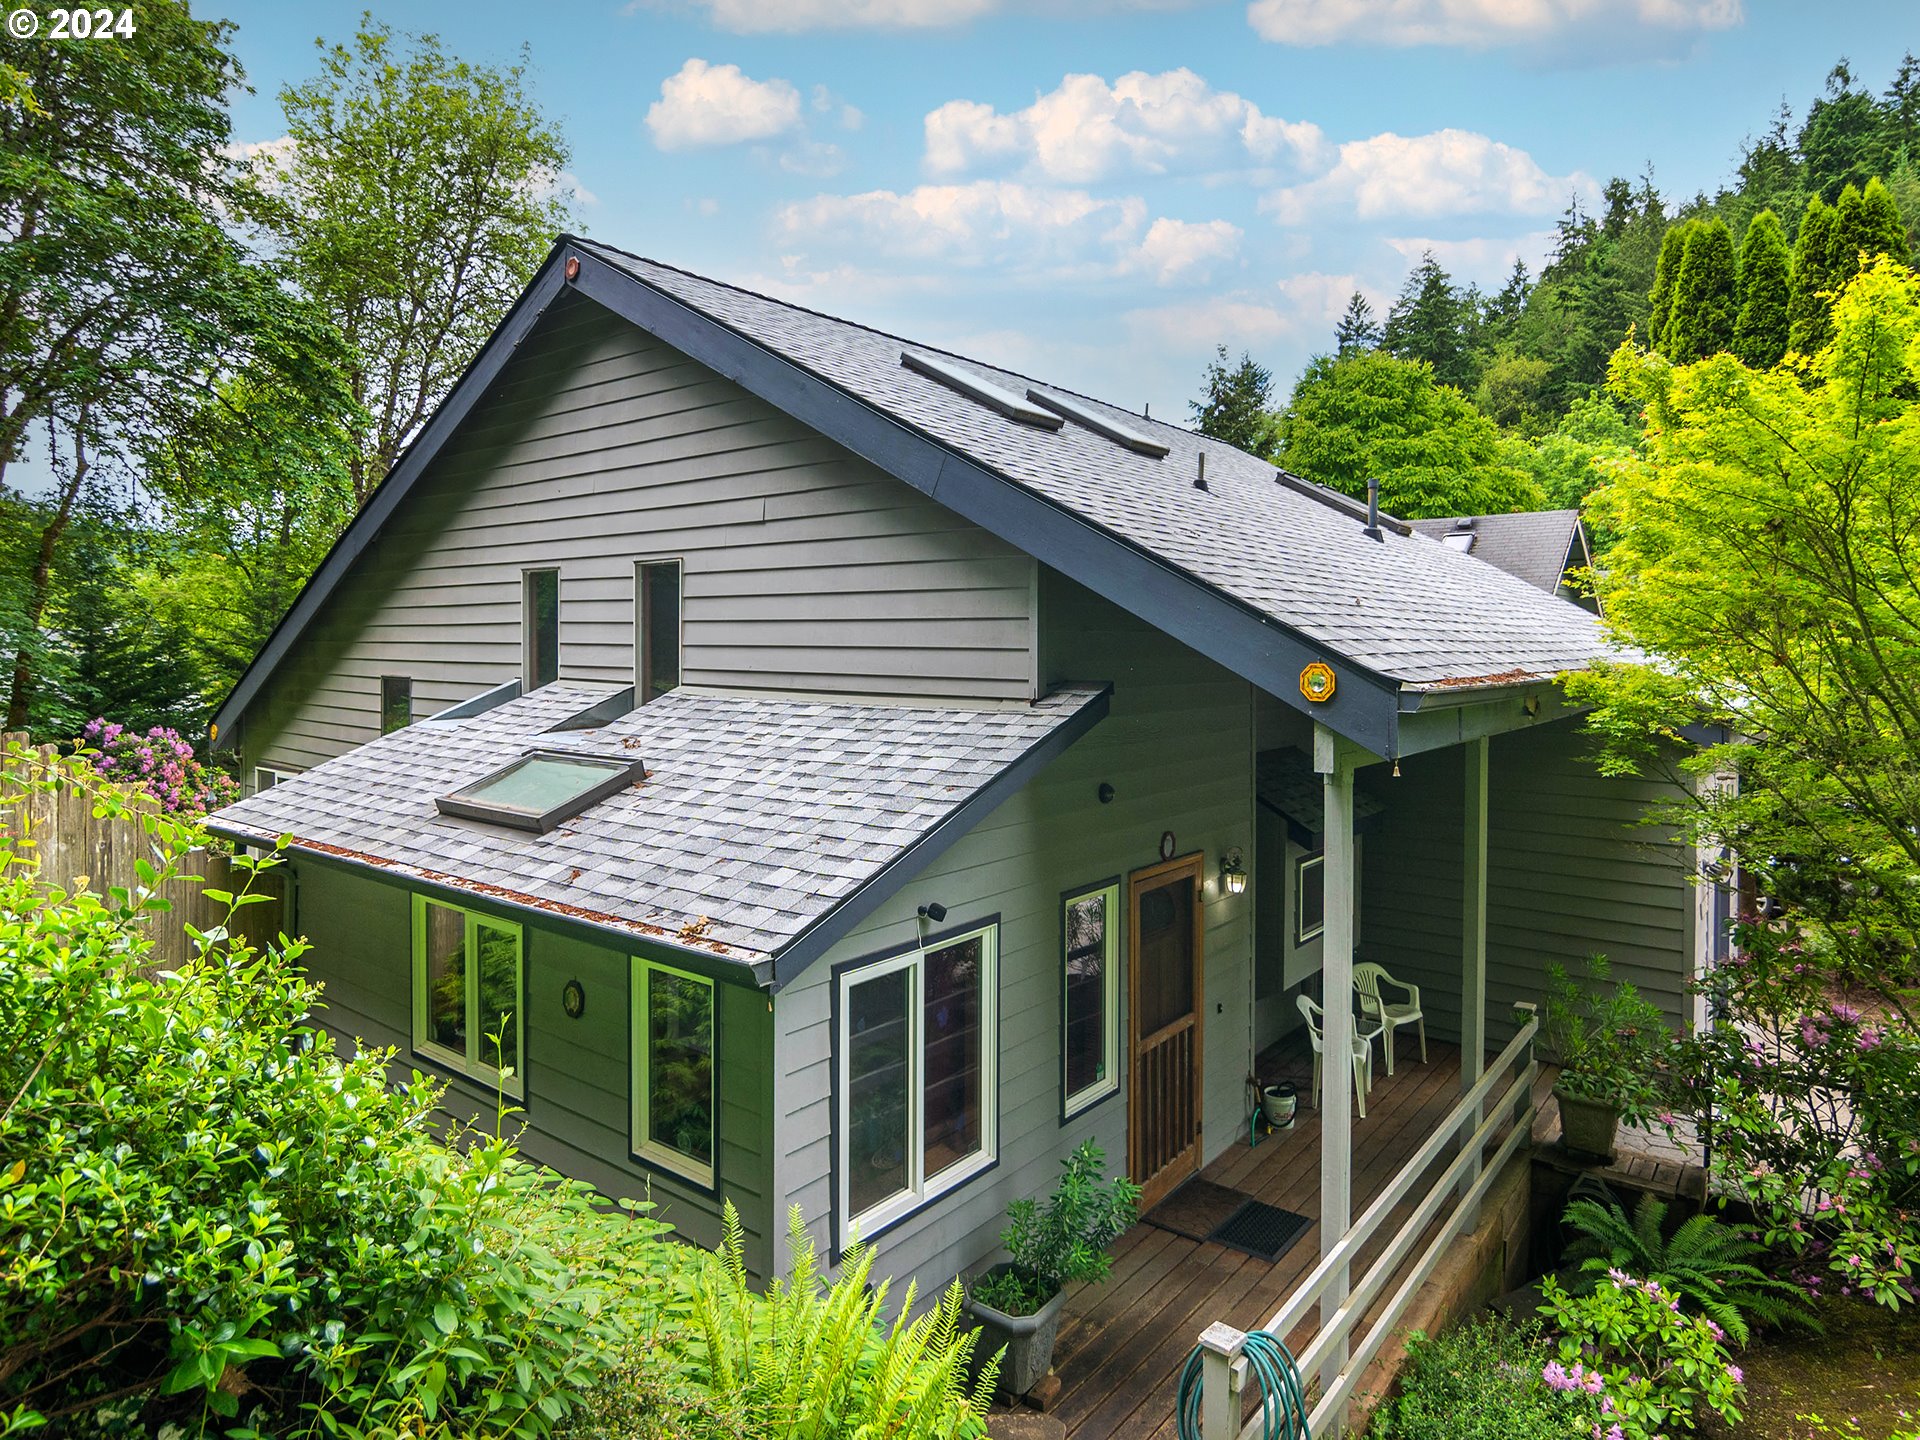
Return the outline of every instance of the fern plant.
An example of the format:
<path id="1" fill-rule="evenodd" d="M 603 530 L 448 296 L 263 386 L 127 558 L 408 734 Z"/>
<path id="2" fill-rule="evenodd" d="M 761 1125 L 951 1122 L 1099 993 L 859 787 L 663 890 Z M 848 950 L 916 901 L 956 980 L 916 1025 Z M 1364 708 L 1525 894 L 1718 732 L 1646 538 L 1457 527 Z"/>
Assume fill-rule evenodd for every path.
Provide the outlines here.
<path id="1" fill-rule="evenodd" d="M 976 1440 L 982 1436 L 999 1360 L 987 1360 L 971 1390 L 967 1383 L 977 1332 L 961 1326 L 963 1292 L 957 1281 L 930 1310 L 912 1319 L 917 1289 L 910 1283 L 892 1325 L 883 1322 L 890 1281 L 882 1279 L 869 1291 L 874 1253 L 862 1244 L 847 1250 L 838 1280 L 828 1287 L 820 1273 L 816 1250 L 796 1205 L 789 1216 L 790 1269 L 759 1296 L 750 1288 L 744 1262 L 744 1233 L 736 1209 L 728 1201 L 718 1259 L 701 1281 L 693 1327 L 705 1361 L 700 1379 L 713 1394 L 734 1397 L 736 1414 L 756 1440 L 829 1440 L 841 1436 L 886 1436 L 890 1440 Z"/>
<path id="2" fill-rule="evenodd" d="M 1750 1320 L 1769 1327 L 1796 1323 L 1819 1329 L 1810 1299 L 1797 1286 L 1770 1275 L 1757 1263 L 1766 1256 L 1766 1248 L 1741 1231 L 1708 1214 L 1695 1215 L 1681 1224 L 1670 1237 L 1666 1233 L 1667 1204 L 1649 1193 L 1641 1196 L 1630 1221 L 1620 1205 L 1580 1198 L 1568 1206 L 1563 1219 L 1579 1233 L 1567 1252 L 1568 1258 L 1583 1260 L 1582 1270 L 1596 1276 L 1611 1269 L 1655 1282 L 1718 1325 L 1736 1344 L 1744 1346 L 1750 1338 Z"/>

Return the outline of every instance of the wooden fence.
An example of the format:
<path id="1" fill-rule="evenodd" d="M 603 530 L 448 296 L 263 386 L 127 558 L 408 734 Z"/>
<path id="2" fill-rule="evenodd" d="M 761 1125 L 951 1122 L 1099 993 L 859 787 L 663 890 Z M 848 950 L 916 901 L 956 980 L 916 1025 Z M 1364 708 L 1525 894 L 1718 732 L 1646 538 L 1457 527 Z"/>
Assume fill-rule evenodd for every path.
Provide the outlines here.
<path id="1" fill-rule="evenodd" d="M 83 786 L 67 783 L 54 788 L 36 782 L 57 774 L 62 763 L 54 746 L 27 747 L 19 735 L 6 735 L 4 751 L 4 784 L 0 786 L 0 833 L 13 842 L 15 855 L 36 866 L 44 883 L 70 892 L 83 887 L 103 895 L 116 886 L 132 891 L 142 884 L 136 860 L 158 866 L 153 842 L 134 818 L 95 815 L 92 793 Z M 153 913 L 146 921 L 155 943 L 151 964 L 160 969 L 178 966 L 193 954 L 186 926 L 205 930 L 222 923 L 257 946 L 275 938 L 284 926 L 284 871 L 272 870 L 251 878 L 225 855 L 203 848 L 181 858 L 182 875 L 161 882 L 156 892 L 170 902 L 171 910 Z M 270 896 L 268 902 L 244 905 L 233 911 L 203 894 L 204 888 L 237 892 L 249 884 L 253 892 Z M 157 803 L 140 796 L 134 802 L 136 808 Z"/>

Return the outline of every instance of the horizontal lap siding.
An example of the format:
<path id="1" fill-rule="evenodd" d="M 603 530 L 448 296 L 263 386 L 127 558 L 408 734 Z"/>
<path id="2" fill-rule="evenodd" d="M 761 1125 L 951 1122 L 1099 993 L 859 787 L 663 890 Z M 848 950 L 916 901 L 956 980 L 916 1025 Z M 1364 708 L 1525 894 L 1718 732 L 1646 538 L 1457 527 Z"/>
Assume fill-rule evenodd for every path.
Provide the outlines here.
<path id="1" fill-rule="evenodd" d="M 1496 1040 L 1511 1033 L 1506 1017 L 1513 1002 L 1542 1000 L 1548 963 L 1559 962 L 1578 976 L 1589 954 L 1606 953 L 1615 979 L 1634 982 L 1680 1026 L 1686 1013 L 1685 983 L 1693 962 L 1692 897 L 1686 852 L 1659 830 L 1638 823 L 1649 804 L 1672 798 L 1671 788 L 1659 782 L 1603 777 L 1587 757 L 1588 743 L 1571 722 L 1497 737 L 1491 743 L 1489 786 L 1488 925 L 1488 1004 Z M 1376 767 L 1362 772 L 1361 783 L 1387 805 L 1380 829 L 1365 840 L 1360 954 L 1422 987 L 1423 1005 L 1435 1036 L 1458 1038 L 1460 1005 L 1464 768 L 1458 747 L 1405 760 L 1397 780 Z"/>
<path id="2" fill-rule="evenodd" d="M 719 1198 L 635 1162 L 630 1155 L 629 955 L 564 932 L 528 924 L 523 926 L 526 1047 L 523 1112 L 507 1119 L 526 1155 L 618 1197 L 653 1200 L 656 1214 L 690 1242 L 710 1247 L 720 1241 L 722 1200 L 732 1199 L 748 1231 L 748 1264 L 759 1276 L 767 1273 L 772 1205 L 772 1024 L 763 992 L 742 986 L 718 985 Z M 441 1107 L 452 1118 L 493 1130 L 495 1097 L 481 1087 L 414 1060 L 411 1051 L 411 899 L 405 888 L 333 865 L 303 860 L 296 865 L 296 924 L 312 945 L 303 962 L 325 991 L 317 1019 L 340 1038 L 395 1049 L 401 1074 L 416 1065 L 448 1083 Z M 581 1017 L 570 1018 L 561 1005 L 565 984 L 577 978 L 587 999 Z"/>
<path id="3" fill-rule="evenodd" d="M 410 675 L 418 718 L 521 673 L 521 571 L 555 565 L 561 572 L 561 674 L 622 684 L 633 680 L 634 561 L 654 556 L 684 560 L 683 680 L 725 688 L 999 701 L 1032 698 L 1032 561 L 692 361 L 582 299 L 558 301 L 284 661 L 245 719 L 241 741 L 248 765 L 312 766 L 376 735 L 381 675 Z"/>
<path id="4" fill-rule="evenodd" d="M 1180 853 L 1205 850 L 1204 1150 L 1211 1157 L 1237 1134 L 1250 1055 L 1251 899 L 1218 894 L 1218 857 L 1229 845 L 1251 850 L 1251 698 L 1244 682 L 1080 589 L 1048 573 L 1042 596 L 1052 680 L 1114 681 L 1111 714 L 775 1000 L 779 1208 L 798 1202 L 817 1238 L 827 1236 L 832 1199 L 833 967 L 848 960 L 900 949 L 916 940 L 916 907 L 931 900 L 948 908 L 942 931 L 999 914 L 999 1166 L 879 1237 L 877 1269 L 903 1283 L 915 1277 L 924 1297 L 992 1253 L 1010 1200 L 1052 1190 L 1067 1152 L 1090 1136 L 1106 1150 L 1110 1174 L 1124 1170 L 1127 1152 L 1123 1013 L 1121 1093 L 1061 1125 L 1061 973 L 1059 907 L 1062 891 L 1122 876 L 1130 871 L 1157 863 L 1160 833 L 1173 829 Z M 1115 787 L 1110 805 L 1097 799 L 1103 781 Z M 1125 924 L 1122 916 L 1122 1005 L 1125 1001 Z"/>

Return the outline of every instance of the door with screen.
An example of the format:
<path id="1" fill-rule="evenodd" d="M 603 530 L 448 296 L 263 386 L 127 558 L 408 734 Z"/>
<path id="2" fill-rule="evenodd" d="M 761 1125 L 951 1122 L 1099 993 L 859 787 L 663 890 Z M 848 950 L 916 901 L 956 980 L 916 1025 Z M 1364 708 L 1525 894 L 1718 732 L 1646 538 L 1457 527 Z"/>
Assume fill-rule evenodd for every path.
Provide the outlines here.
<path id="1" fill-rule="evenodd" d="M 1195 854 L 1133 873 L 1128 879 L 1131 947 L 1131 1055 L 1129 1097 L 1129 1174 L 1142 1188 L 1141 1209 L 1147 1209 L 1198 1170 L 1200 1161 L 1202 1046 L 1200 1011 L 1202 1000 L 1202 914 L 1200 902 L 1203 856 Z"/>

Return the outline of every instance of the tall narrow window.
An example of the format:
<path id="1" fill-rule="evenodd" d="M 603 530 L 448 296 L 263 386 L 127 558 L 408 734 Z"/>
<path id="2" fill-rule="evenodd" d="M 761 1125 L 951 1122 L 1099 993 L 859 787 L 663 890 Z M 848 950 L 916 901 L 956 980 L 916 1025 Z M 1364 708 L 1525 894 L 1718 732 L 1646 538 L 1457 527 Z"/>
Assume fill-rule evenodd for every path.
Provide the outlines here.
<path id="1" fill-rule="evenodd" d="M 1063 1115 L 1071 1117 L 1118 1089 L 1118 952 L 1119 888 L 1115 882 L 1094 889 L 1069 894 L 1063 901 L 1062 924 L 1063 968 Z"/>
<path id="2" fill-rule="evenodd" d="M 635 1154 L 707 1187 L 714 1185 L 716 1148 L 715 1029 L 716 992 L 714 981 L 637 957 L 633 962 L 633 1147 Z"/>
<path id="3" fill-rule="evenodd" d="M 519 1072 L 524 1028 L 522 1017 L 522 937 L 520 927 L 415 895 L 413 933 L 414 1049 L 486 1085 L 498 1084 L 516 1098 L 524 1094 Z"/>
<path id="4" fill-rule="evenodd" d="M 1324 852 L 1316 851 L 1299 857 L 1296 866 L 1296 893 L 1295 944 L 1303 944 L 1323 933 L 1325 926 L 1324 877 Z"/>
<path id="5" fill-rule="evenodd" d="M 531 690 L 552 683 L 559 675 L 559 571 L 551 569 L 527 571 L 524 578 L 523 625 L 525 640 L 524 689 Z"/>
<path id="6" fill-rule="evenodd" d="M 682 567 L 679 561 L 649 561 L 637 565 L 638 616 L 638 699 L 642 705 L 677 687 L 681 681 L 681 647 Z"/>
<path id="7" fill-rule="evenodd" d="M 406 727 L 412 723 L 412 681 L 410 676 L 382 675 L 381 682 L 380 717 L 382 734 L 389 734 Z"/>
<path id="8" fill-rule="evenodd" d="M 839 976 L 836 1086 L 839 1115 L 838 1173 L 843 1246 L 857 1233 L 868 1237 L 990 1166 L 996 1157 L 995 1067 L 997 1056 L 997 927 L 990 926 L 925 949 L 907 952 L 844 972 Z"/>

